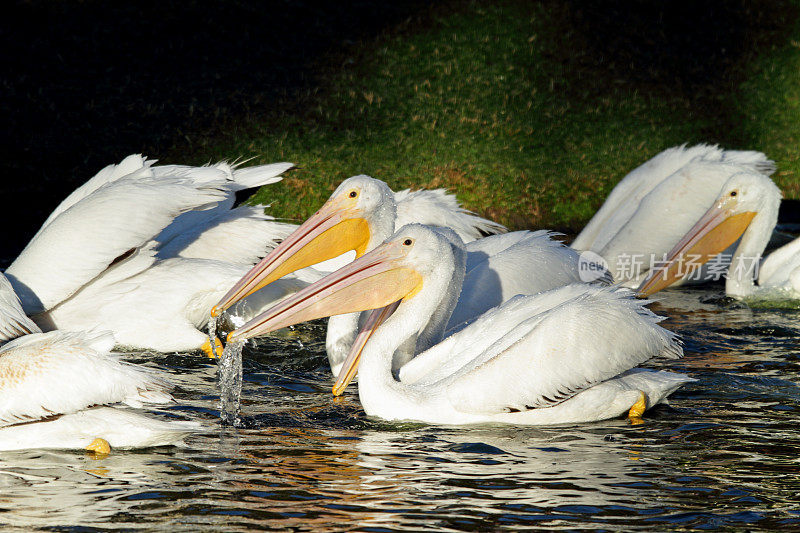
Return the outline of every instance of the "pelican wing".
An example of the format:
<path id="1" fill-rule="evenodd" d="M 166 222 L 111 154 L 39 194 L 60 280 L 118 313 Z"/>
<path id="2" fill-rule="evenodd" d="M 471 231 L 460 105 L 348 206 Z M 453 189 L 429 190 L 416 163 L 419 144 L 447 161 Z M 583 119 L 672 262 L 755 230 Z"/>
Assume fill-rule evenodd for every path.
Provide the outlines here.
<path id="1" fill-rule="evenodd" d="M 518 231 L 490 236 L 472 241 L 464 245 L 467 251 L 466 273 L 468 274 L 474 268 L 481 265 L 489 258 L 497 255 L 517 244 L 524 241 L 529 242 L 534 239 L 541 239 L 548 242 L 556 233 L 545 230 L 539 230 L 534 232 L 526 231 Z"/>
<path id="2" fill-rule="evenodd" d="M 613 189 L 604 203 L 573 242 L 571 246 L 579 250 L 590 250 L 600 253 L 626 226 L 631 225 L 631 219 L 640 208 L 640 203 L 659 186 L 692 161 L 701 161 L 709 164 L 720 163 L 724 165 L 738 166 L 740 170 L 752 170 L 769 176 L 775 169 L 775 164 L 761 152 L 724 150 L 714 145 L 700 145 L 687 147 L 683 145 L 665 150 L 627 174 Z M 724 183 L 724 178 L 719 184 Z M 694 190 L 700 189 L 695 186 Z"/>
<path id="3" fill-rule="evenodd" d="M 517 232 L 487 237 L 469 244 L 477 245 L 485 241 L 506 240 L 508 236 L 523 234 L 521 239 L 515 238 L 513 244 L 493 253 L 478 252 L 478 246 L 468 246 L 467 271 L 458 303 L 447 325 L 447 331 L 455 331 L 462 328 L 465 323 L 518 294 L 531 295 L 582 281 L 592 281 L 591 277 L 582 280 L 579 270 L 579 253 L 554 239 L 549 231 Z M 610 273 L 598 273 L 597 281 L 608 283 L 611 279 Z M 490 242 L 480 248 L 495 248 Z"/>
<path id="4" fill-rule="evenodd" d="M 56 414 L 72 413 L 93 405 L 122 402 L 136 406 L 144 402 L 162 403 L 172 400 L 168 392 L 170 385 L 146 369 L 122 362 L 108 353 L 114 343 L 113 335 L 106 333 L 94 334 L 54 332 L 27 335 L 10 342 L 0 348 L 0 426 L 33 420 Z"/>
<path id="5" fill-rule="evenodd" d="M 495 413 L 552 406 L 593 385 L 616 376 L 655 356 L 679 357 L 682 352 L 675 335 L 657 325 L 661 318 L 645 308 L 643 302 L 633 299 L 629 292 L 611 288 L 587 287 L 584 294 L 566 300 L 548 311 L 530 317 L 498 340 L 445 383 L 447 396 L 456 409 L 463 412 Z"/>
<path id="6" fill-rule="evenodd" d="M 222 181 L 221 188 L 226 191 L 226 198 L 211 209 L 186 212 L 178 217 L 155 238 L 160 250 L 159 257 L 164 258 L 180 256 L 223 260 L 241 263 L 253 263 L 265 255 L 274 245 L 274 240 L 284 238 L 295 226 L 276 222 L 264 214 L 264 208 L 245 206 L 233 209 L 236 191 L 271 184 L 282 180 L 281 174 L 292 167 L 293 163 L 280 163 L 240 168 L 222 162 L 210 167 L 191 167 L 185 166 L 153 167 L 156 177 L 166 170 L 198 180 L 220 173 Z"/>
<path id="7" fill-rule="evenodd" d="M 745 166 L 727 162 L 711 161 L 701 158 L 690 162 L 654 188 L 639 204 L 627 222 L 602 249 L 596 251 L 605 258 L 616 280 L 620 282 L 633 279 L 645 273 L 654 261 L 663 261 L 664 257 L 698 220 L 699 216 L 714 204 L 727 180 L 736 173 L 751 171 Z"/>
<path id="8" fill-rule="evenodd" d="M 684 144 L 663 151 L 630 172 L 616 185 L 600 208 L 573 242 L 572 247 L 579 250 L 588 250 L 599 251 L 627 222 L 635 211 L 643 197 L 663 181 L 694 158 L 709 155 L 715 152 L 722 152 L 718 147 L 707 145 L 699 145 L 688 148 Z"/>
<path id="9" fill-rule="evenodd" d="M 283 239 L 296 229 L 296 225 L 278 222 L 272 217 L 264 214 L 262 206 L 249 206 L 243 205 L 231 210 L 212 209 L 210 215 L 200 223 L 192 225 L 181 232 L 172 232 L 172 225 L 164 231 L 173 233 L 172 238 L 158 246 L 158 257 L 162 259 L 174 257 L 213 259 L 251 265 L 256 263 L 262 258 Z M 182 216 L 206 213 L 193 211 Z"/>
<path id="10" fill-rule="evenodd" d="M 411 191 L 407 189 L 394 193 L 397 206 L 397 215 L 394 229 L 398 229 L 407 224 L 416 223 L 433 226 L 446 227 L 453 229 L 461 238 L 465 242 L 472 241 L 488 234 L 504 233 L 508 230 L 503 225 L 478 216 L 462 208 L 454 195 L 448 193 L 443 189 Z"/>
<path id="11" fill-rule="evenodd" d="M 475 362 L 497 342 L 509 332 L 517 331 L 521 324 L 532 318 L 543 314 L 566 302 L 583 296 L 590 287 L 585 284 L 572 284 L 567 286 L 535 295 L 534 297 L 521 295 L 515 296 L 479 316 L 467 324 L 461 324 L 447 332 L 447 336 L 442 342 L 423 352 L 402 367 L 399 374 L 400 380 L 406 383 L 416 382 L 430 384 L 452 376 Z"/>
<path id="12" fill-rule="evenodd" d="M 257 187 L 282 181 L 282 174 L 293 167 L 294 163 L 284 162 L 246 167 L 241 167 L 224 162 L 220 162 L 213 165 L 197 167 L 182 165 L 165 165 L 152 167 L 156 176 L 178 175 L 189 176 L 201 181 L 209 178 L 216 179 L 217 172 L 223 172 L 226 177 L 225 189 L 233 192 L 249 188 Z"/>
<path id="13" fill-rule="evenodd" d="M 279 182 L 283 179 L 282 174 L 295 166 L 289 162 L 279 162 L 270 164 L 245 167 L 234 166 L 233 173 L 233 179 L 239 188 L 251 188 Z"/>
<path id="14" fill-rule="evenodd" d="M 27 246 L 6 272 L 27 313 L 33 314 L 50 308 L 68 297 L 106 268 L 118 257 L 144 244 L 165 227 L 178 215 L 188 210 L 207 207 L 223 198 L 224 194 L 214 181 L 201 186 L 179 177 L 138 177 L 121 179 L 105 184 L 61 213 L 44 228 Z"/>
<path id="15" fill-rule="evenodd" d="M 139 177 L 151 177 L 153 172 L 149 169 L 155 161 L 147 159 L 140 154 L 132 154 L 124 159 L 118 164 L 109 165 L 101 170 L 94 176 L 64 199 L 50 215 L 40 229 L 37 235 L 63 212 L 75 204 L 93 193 L 102 186 L 108 183 L 116 181 L 124 177 L 129 179 Z"/>
<path id="16" fill-rule="evenodd" d="M 40 332 L 40 328 L 28 317 L 25 314 L 21 306 L 20 301 L 6 277 L 0 272 L 0 343 L 4 342 L 23 335 Z"/>
<path id="17" fill-rule="evenodd" d="M 113 332 L 118 345 L 162 351 L 181 351 L 199 348 L 207 336 L 196 329 L 207 322 L 211 307 L 231 285 L 247 271 L 248 266 L 212 260 L 180 258 L 155 260 L 149 250 L 141 250 L 126 259 L 115 264 L 82 288 L 71 297 L 36 319 L 41 324 L 72 331 L 89 329 L 98 324 Z"/>

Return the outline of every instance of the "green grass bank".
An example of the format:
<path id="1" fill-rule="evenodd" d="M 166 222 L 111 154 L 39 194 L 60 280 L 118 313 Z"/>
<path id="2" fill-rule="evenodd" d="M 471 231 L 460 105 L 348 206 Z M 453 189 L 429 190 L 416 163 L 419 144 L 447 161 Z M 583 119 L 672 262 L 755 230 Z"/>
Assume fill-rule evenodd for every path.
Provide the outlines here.
<path id="1" fill-rule="evenodd" d="M 255 199 L 272 204 L 272 214 L 299 220 L 314 212 L 342 179 L 364 172 L 388 182 L 392 187 L 445 187 L 456 193 L 466 207 L 516 228 L 549 226 L 575 231 L 584 225 L 624 173 L 666 147 L 683 143 L 716 142 L 725 147 L 762 150 L 779 163 L 775 179 L 788 198 L 800 197 L 800 35 L 796 3 L 774 3 L 697 13 L 687 4 L 578 3 L 509 1 L 457 3 L 431 8 L 370 39 L 356 42 L 344 50 L 316 60 L 316 86 L 283 98 L 268 108 L 253 107 L 247 121 L 227 123 L 195 146 L 194 159 L 255 157 L 255 163 L 289 159 L 300 167 L 282 184 L 261 192 Z M 186 155 L 175 152 L 175 161 Z"/>

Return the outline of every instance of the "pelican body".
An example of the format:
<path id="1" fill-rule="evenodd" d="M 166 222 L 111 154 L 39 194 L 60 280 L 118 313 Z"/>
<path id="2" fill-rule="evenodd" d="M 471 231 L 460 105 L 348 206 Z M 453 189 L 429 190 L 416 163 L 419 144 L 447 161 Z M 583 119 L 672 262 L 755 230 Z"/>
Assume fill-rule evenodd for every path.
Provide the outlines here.
<path id="1" fill-rule="evenodd" d="M 773 251 L 765 258 L 758 271 L 758 287 L 767 298 L 800 299 L 800 237 Z M 758 291 L 754 289 L 748 296 L 759 295 Z"/>
<path id="2" fill-rule="evenodd" d="M 683 352 L 675 335 L 656 324 L 661 320 L 624 289 L 575 284 L 532 296 L 518 296 L 485 313 L 464 328 L 425 351 L 399 369 L 398 378 L 392 371 L 394 351 L 417 336 L 461 287 L 465 250 L 442 233 L 420 225 L 408 225 L 369 253 L 292 296 L 230 334 L 229 341 L 239 341 L 300 322 L 339 313 L 383 308 L 398 302 L 394 310 L 368 326 L 370 334 L 362 349 L 350 353 L 339 380 L 360 359 L 359 397 L 367 414 L 390 420 L 412 420 L 441 424 L 467 424 L 493 422 L 520 424 L 578 423 L 622 415 L 644 398 L 647 407 L 657 404 L 690 378 L 677 374 L 639 370 L 633 367 L 656 356 L 679 357 Z"/>

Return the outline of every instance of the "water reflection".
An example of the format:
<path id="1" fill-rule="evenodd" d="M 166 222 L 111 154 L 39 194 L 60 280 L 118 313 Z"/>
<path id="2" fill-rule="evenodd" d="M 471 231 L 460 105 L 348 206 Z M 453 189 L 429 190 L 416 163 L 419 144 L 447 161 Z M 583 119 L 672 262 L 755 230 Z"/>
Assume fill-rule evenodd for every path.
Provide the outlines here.
<path id="1" fill-rule="evenodd" d="M 89 454 L 65 452 L 37 451 L 3 453 L 0 463 L 0 506 L 5 510 L 0 517 L 0 521 L 5 525 L 24 527 L 51 527 L 65 525 L 103 522 L 119 514 L 124 505 L 119 504 L 127 492 L 144 490 L 149 487 L 169 486 L 175 474 L 167 462 L 153 461 L 153 454 L 124 453 L 111 455 L 101 460 L 93 460 Z M 166 448 L 162 453 L 165 460 L 170 457 Z"/>
<path id="2" fill-rule="evenodd" d="M 631 504 L 629 485 L 638 483 L 643 457 L 641 445 L 613 435 L 628 431 L 627 422 L 619 422 L 614 425 L 595 428 L 592 432 L 573 428 L 542 430 L 502 428 L 452 429 L 442 431 L 422 430 L 411 435 L 373 431 L 366 431 L 357 445 L 360 455 L 359 464 L 370 472 L 356 489 L 358 494 L 382 492 L 382 506 L 392 508 L 402 501 L 416 514 L 433 515 L 450 524 L 480 520 L 485 525 L 499 525 L 509 520 L 509 515 L 564 513 L 601 515 L 607 508 L 612 515 Z M 648 507 L 656 506 L 658 497 L 644 493 L 636 505 Z M 360 525 L 384 526 L 391 516 L 384 516 L 375 521 L 359 520 Z M 421 528 L 431 516 L 421 516 L 418 523 Z"/>
<path id="3" fill-rule="evenodd" d="M 242 428 L 221 428 L 215 364 L 202 356 L 131 354 L 128 359 L 168 371 L 179 385 L 177 404 L 166 409 L 206 423 L 208 431 L 189 439 L 187 447 L 113 453 L 99 461 L 81 453 L 45 451 L 0 454 L 0 523 L 22 528 L 71 526 L 194 529 L 292 528 L 301 530 L 418 529 L 484 530 L 531 525 L 548 529 L 604 528 L 648 531 L 667 527 L 800 528 L 800 312 L 782 309 L 753 309 L 725 299 L 713 290 L 666 291 L 655 307 L 686 340 L 686 358 L 652 366 L 691 374 L 699 380 L 676 392 L 671 405 L 654 409 L 640 426 L 621 419 L 572 427 L 534 428 L 487 426 L 467 428 L 385 423 L 365 417 L 352 390 L 337 400 L 329 394 L 331 379 L 324 354 L 322 329 L 317 324 L 263 342 L 245 352 Z"/>

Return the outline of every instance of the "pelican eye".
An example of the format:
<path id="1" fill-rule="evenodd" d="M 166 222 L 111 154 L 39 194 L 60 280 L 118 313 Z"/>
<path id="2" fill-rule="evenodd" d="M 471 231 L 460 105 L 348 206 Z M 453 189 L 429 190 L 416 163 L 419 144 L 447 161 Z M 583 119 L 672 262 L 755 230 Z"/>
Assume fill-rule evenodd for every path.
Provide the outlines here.
<path id="1" fill-rule="evenodd" d="M 736 197 L 738 193 L 737 192 L 736 190 L 732 191 L 730 193 L 731 198 L 732 197 Z"/>
<path id="2" fill-rule="evenodd" d="M 351 190 L 348 196 L 351 198 L 356 198 L 358 195 L 357 191 L 353 190 Z"/>
<path id="3" fill-rule="evenodd" d="M 413 243 L 413 239 L 409 238 L 408 238 L 403 241 L 403 246 L 411 246 Z"/>

